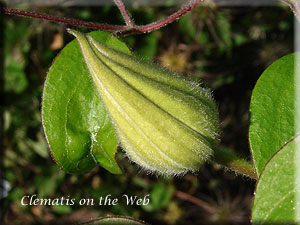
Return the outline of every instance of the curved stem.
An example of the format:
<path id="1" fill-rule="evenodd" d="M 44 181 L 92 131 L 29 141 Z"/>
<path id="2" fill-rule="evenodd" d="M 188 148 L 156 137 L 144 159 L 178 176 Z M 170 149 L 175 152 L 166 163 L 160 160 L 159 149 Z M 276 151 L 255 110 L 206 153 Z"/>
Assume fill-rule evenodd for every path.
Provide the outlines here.
<path id="1" fill-rule="evenodd" d="M 258 178 L 255 170 L 252 164 L 249 162 L 238 157 L 231 152 L 232 151 L 223 147 L 215 147 L 214 152 L 215 153 L 212 160 L 221 165 L 242 175 L 244 175 L 253 179 L 257 180 Z"/>
<path id="2" fill-rule="evenodd" d="M 181 191 L 176 191 L 174 195 L 180 199 L 188 201 L 196 205 L 201 207 L 207 211 L 209 212 L 213 212 L 214 211 L 214 207 L 209 204 L 209 203 L 205 201 L 195 197 L 187 193 L 185 193 Z"/>
<path id="3" fill-rule="evenodd" d="M 189 11 L 195 7 L 200 3 L 204 1 L 205 0 L 196 0 L 192 1 L 188 4 L 178 11 L 163 19 L 149 24 L 148 25 L 144 25 L 139 27 L 139 31 L 143 33 L 148 32 L 159 29 L 160 28 L 178 19 Z"/>
<path id="4" fill-rule="evenodd" d="M 137 26 L 126 9 L 124 4 L 122 0 L 114 0 L 120 11 L 127 25 L 124 26 L 122 25 L 98 24 L 100 23 L 87 22 L 68 18 L 59 17 L 41 13 L 35 12 L 25 11 L 9 8 L 0 7 L 0 11 L 3 11 L 5 14 L 21 16 L 46 20 L 60 23 L 64 23 L 70 25 L 78 26 L 107 31 L 109 31 L 119 35 L 137 34 L 142 33 L 151 32 L 155 30 L 159 29 L 168 24 L 173 22 L 178 19 L 192 9 L 196 7 L 199 3 L 204 0 L 195 0 L 191 1 L 185 6 L 181 9 L 164 19 L 145 25 Z"/>

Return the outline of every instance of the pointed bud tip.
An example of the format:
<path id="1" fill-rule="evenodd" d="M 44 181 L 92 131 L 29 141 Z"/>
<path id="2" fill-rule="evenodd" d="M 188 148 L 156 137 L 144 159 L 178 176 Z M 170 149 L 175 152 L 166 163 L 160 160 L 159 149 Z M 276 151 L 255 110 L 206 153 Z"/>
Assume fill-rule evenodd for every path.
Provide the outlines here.
<path id="1" fill-rule="evenodd" d="M 199 85 L 195 85 L 179 76 L 168 71 L 159 66 L 141 60 L 134 56 L 127 55 L 116 50 L 113 50 L 102 44 L 103 48 L 91 37 L 74 30 L 66 30 L 78 39 L 86 63 L 95 84 L 115 126 L 120 141 L 130 160 L 134 162 L 147 171 L 158 174 L 170 176 L 178 176 L 183 175 L 189 171 L 196 172 L 201 165 L 210 158 L 213 153 L 213 142 L 217 142 L 219 130 L 217 109 L 211 94 Z"/>
<path id="2" fill-rule="evenodd" d="M 66 30 L 68 33 L 73 34 L 74 30 L 70 28 L 67 28 Z"/>
<path id="3" fill-rule="evenodd" d="M 74 36 L 76 38 L 78 38 L 80 36 L 84 36 L 85 38 L 85 34 L 73 29 L 69 28 L 67 28 L 66 31 L 70 34 Z"/>

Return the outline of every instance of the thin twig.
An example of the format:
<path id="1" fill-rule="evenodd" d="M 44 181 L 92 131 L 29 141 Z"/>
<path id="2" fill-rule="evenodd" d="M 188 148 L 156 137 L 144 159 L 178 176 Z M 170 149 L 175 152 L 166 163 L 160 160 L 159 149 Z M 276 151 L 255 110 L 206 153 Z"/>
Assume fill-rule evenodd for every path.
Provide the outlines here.
<path id="1" fill-rule="evenodd" d="M 290 6 L 290 7 L 294 13 L 299 22 L 300 22 L 300 12 L 298 0 L 281 0 L 285 3 Z"/>
<path id="2" fill-rule="evenodd" d="M 126 8 L 122 0 L 114 0 L 115 3 L 119 9 L 125 21 L 127 26 L 134 27 L 135 27 L 135 24 L 132 18 Z"/>
<path id="3" fill-rule="evenodd" d="M 224 46 L 224 45 L 223 41 L 219 38 L 219 36 L 216 31 L 214 27 L 213 23 L 210 18 L 207 18 L 205 21 L 206 24 L 210 33 L 218 46 Z"/>
<path id="4" fill-rule="evenodd" d="M 213 207 L 208 203 L 202 200 L 191 195 L 180 191 L 176 191 L 175 194 L 175 196 L 183 200 L 189 201 L 190 202 L 196 205 L 201 207 L 206 210 L 206 211 L 211 212 L 213 211 Z"/>

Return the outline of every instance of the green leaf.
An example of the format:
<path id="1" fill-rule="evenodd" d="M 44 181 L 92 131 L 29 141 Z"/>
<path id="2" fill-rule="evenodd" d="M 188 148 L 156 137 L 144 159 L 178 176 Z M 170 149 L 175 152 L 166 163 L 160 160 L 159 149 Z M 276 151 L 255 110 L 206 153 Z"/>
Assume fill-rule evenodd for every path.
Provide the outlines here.
<path id="1" fill-rule="evenodd" d="M 252 96 L 250 107 L 250 122 L 249 139 L 255 167 L 257 171 L 258 175 L 260 175 L 263 168 L 268 161 L 278 149 L 295 135 L 295 124 L 294 120 L 295 116 L 295 108 L 294 103 L 295 99 L 294 94 L 295 90 L 294 85 L 294 62 L 295 54 L 290 54 L 278 60 L 266 69 L 259 79 L 254 89 Z"/>
<path id="2" fill-rule="evenodd" d="M 24 23 L 11 23 L 8 19 L 5 23 L 4 29 L 3 31 L 5 40 L 4 52 L 5 56 L 4 73 L 4 80 L 5 78 L 4 87 L 5 91 L 9 91 L 14 92 L 18 94 L 23 92 L 28 86 L 28 82 L 25 71 L 26 66 L 28 62 L 27 55 L 30 49 L 30 41 L 29 41 L 31 33 L 28 28 L 30 24 Z"/>
<path id="3" fill-rule="evenodd" d="M 51 195 L 54 194 L 57 189 L 57 187 L 59 187 L 65 176 L 65 174 L 61 171 L 58 170 L 56 166 L 48 169 L 53 173 L 50 174 L 44 173 L 44 176 L 38 176 L 34 177 L 34 183 L 37 190 L 38 196 L 41 198 L 43 198 Z"/>
<path id="4" fill-rule="evenodd" d="M 5 91 L 11 91 L 16 93 L 20 93 L 24 91 L 27 87 L 28 85 L 28 80 L 27 80 L 25 72 L 24 73 L 25 67 L 25 63 L 24 61 L 20 62 L 13 58 L 11 54 L 10 54 L 6 56 L 5 71 Z M 20 57 L 23 57 L 20 52 Z"/>
<path id="5" fill-rule="evenodd" d="M 296 168 L 299 164 L 300 156 L 299 152 L 300 148 L 300 135 L 294 139 L 293 139 L 287 144 L 282 147 L 272 158 L 263 170 L 257 185 L 252 214 L 252 220 L 255 225 L 272 224 L 300 224 L 299 216 L 300 204 L 300 179 L 296 175 Z"/>
<path id="6" fill-rule="evenodd" d="M 152 59 L 156 55 L 157 49 L 158 37 L 157 33 L 151 32 L 153 33 L 147 34 L 147 35 L 142 41 L 142 43 L 139 43 L 138 51 L 136 52 L 138 56 L 139 55 L 143 56 L 144 59 Z"/>
<path id="7" fill-rule="evenodd" d="M 84 225 L 148 225 L 145 222 L 139 221 L 135 219 L 127 217 L 105 217 L 107 218 L 102 218 L 95 220 L 92 221 L 87 223 L 84 223 Z"/>
<path id="8" fill-rule="evenodd" d="M 151 200 L 149 204 L 143 206 L 144 209 L 149 212 L 157 210 L 167 206 L 169 203 L 171 199 L 174 192 L 174 187 L 170 185 L 168 185 L 168 186 L 162 183 L 157 183 L 159 184 L 154 184 L 152 189 L 150 193 L 150 198 Z"/>
<path id="9" fill-rule="evenodd" d="M 72 212 L 72 207 L 69 205 L 53 205 L 52 207 L 54 211 L 55 212 L 59 214 L 68 214 Z"/>
<path id="10" fill-rule="evenodd" d="M 195 27 L 192 20 L 191 16 L 187 15 L 183 16 L 182 16 L 179 21 L 179 24 L 178 24 L 180 32 L 183 33 L 188 40 L 191 41 L 195 39 L 196 31 Z"/>
<path id="11" fill-rule="evenodd" d="M 221 38 L 222 42 L 223 43 L 219 46 L 219 50 L 222 52 L 225 51 L 228 53 L 230 53 L 232 48 L 231 29 L 230 21 L 228 15 L 224 14 L 226 13 L 219 12 L 217 15 L 216 21 L 218 30 L 219 37 Z"/>
<path id="12" fill-rule="evenodd" d="M 75 40 L 68 44 L 55 59 L 48 73 L 44 86 L 42 112 L 43 125 L 47 140 L 53 157 L 59 166 L 65 171 L 69 173 L 87 173 L 99 163 L 103 167 L 112 173 L 119 174 L 121 171 L 115 159 L 117 141 L 112 123 L 108 114 L 90 77 L 83 58 L 77 41 Z M 105 32 L 92 32 L 89 34 L 97 40 L 108 46 L 128 53 L 129 51 L 125 44 Z"/>

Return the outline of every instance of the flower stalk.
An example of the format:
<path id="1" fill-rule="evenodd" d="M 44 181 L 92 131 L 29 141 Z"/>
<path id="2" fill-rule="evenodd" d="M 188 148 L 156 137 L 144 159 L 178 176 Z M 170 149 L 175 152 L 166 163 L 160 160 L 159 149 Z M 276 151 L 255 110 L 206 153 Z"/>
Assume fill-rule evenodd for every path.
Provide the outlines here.
<path id="1" fill-rule="evenodd" d="M 258 178 L 255 169 L 251 163 L 236 156 L 230 149 L 226 149 L 223 147 L 215 147 L 214 150 L 214 155 L 211 160 L 223 166 L 228 169 L 244 176 L 246 176 L 252 179 L 257 180 Z"/>

